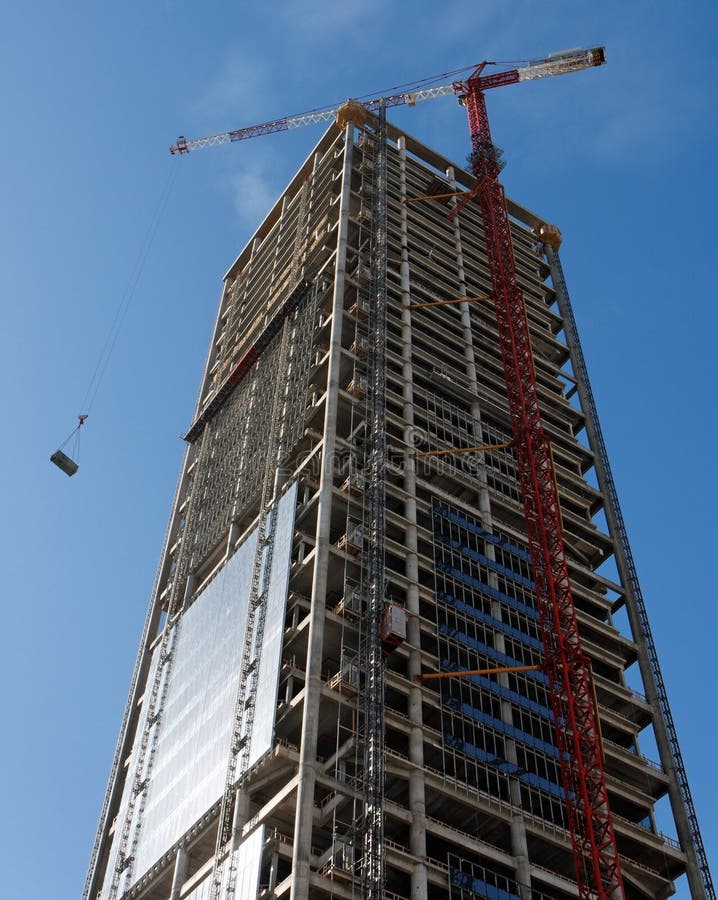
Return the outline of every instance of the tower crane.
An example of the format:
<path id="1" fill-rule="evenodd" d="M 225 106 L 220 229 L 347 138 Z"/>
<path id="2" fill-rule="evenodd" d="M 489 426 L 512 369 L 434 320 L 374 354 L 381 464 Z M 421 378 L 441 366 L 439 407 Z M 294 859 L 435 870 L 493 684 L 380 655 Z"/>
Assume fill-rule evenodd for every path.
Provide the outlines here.
<path id="1" fill-rule="evenodd" d="M 546 58 L 532 61 L 522 67 L 486 75 L 481 74 L 486 67 L 497 63 L 483 62 L 477 67 L 468 67 L 459 71 L 474 70 L 467 81 L 456 80 L 436 85 L 421 86 L 411 90 L 370 99 L 365 102 L 350 100 L 338 106 L 322 108 L 214 135 L 188 140 L 182 135 L 170 148 L 171 155 L 184 155 L 192 151 L 244 140 L 268 134 L 286 131 L 323 122 L 337 121 L 340 125 L 345 124 L 351 114 L 359 124 L 367 117 L 365 111 L 401 106 L 414 106 L 420 102 L 451 95 L 464 96 L 470 83 L 476 88 L 480 77 L 480 91 L 514 83 L 570 73 L 605 63 L 605 52 L 603 46 L 586 50 L 574 50 L 555 53 Z M 423 84 L 437 79 L 425 79 Z"/>
<path id="2" fill-rule="evenodd" d="M 471 142 L 470 165 L 477 184 L 461 202 L 478 201 L 482 218 L 512 430 L 514 448 L 526 524 L 544 649 L 543 668 L 548 680 L 560 766 L 580 900 L 619 900 L 625 896 L 603 769 L 599 728 L 594 709 L 590 673 L 581 645 L 564 548 L 558 494 L 549 442 L 542 426 L 528 323 L 517 275 L 504 190 L 498 179 L 501 166 L 498 152 L 492 141 L 485 100 L 485 90 L 544 77 L 561 75 L 605 64 L 604 47 L 564 51 L 510 70 L 487 73 L 488 61 L 474 67 L 467 79 L 435 85 L 424 83 L 416 89 L 364 101 L 350 100 L 336 108 L 325 108 L 194 140 L 181 137 L 170 149 L 174 155 L 335 119 L 341 127 L 351 122 L 361 126 L 372 111 L 415 103 L 454 94 L 467 109 Z"/>

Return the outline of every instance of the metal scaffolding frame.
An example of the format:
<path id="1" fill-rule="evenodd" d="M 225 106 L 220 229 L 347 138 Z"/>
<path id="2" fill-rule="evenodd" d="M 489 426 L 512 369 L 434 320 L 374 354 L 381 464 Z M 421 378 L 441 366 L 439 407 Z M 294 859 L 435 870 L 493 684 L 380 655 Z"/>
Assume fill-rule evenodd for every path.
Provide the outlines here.
<path id="1" fill-rule="evenodd" d="M 383 900 L 385 876 L 384 855 L 384 667 L 382 640 L 382 628 L 385 603 L 385 572 L 384 565 L 385 529 L 386 409 L 386 330 L 387 300 L 386 270 L 387 250 L 387 154 L 386 109 L 379 109 L 372 137 L 373 185 L 371 203 L 371 301 L 369 306 L 368 329 L 365 480 L 368 497 L 367 562 L 367 622 L 363 660 L 365 675 L 364 702 L 365 737 L 364 822 L 364 842 L 362 858 L 362 896 L 368 900 Z"/>
<path id="2" fill-rule="evenodd" d="M 290 445 L 293 429 L 289 416 L 292 411 L 292 398 L 303 393 L 293 377 L 294 368 L 302 369 L 301 361 L 302 341 L 295 329 L 298 321 L 307 326 L 298 314 L 302 304 L 308 304 L 311 312 L 308 323 L 312 324 L 316 289 L 309 287 L 305 297 L 283 321 L 281 333 L 272 339 L 279 345 L 273 363 L 273 397 L 269 411 L 269 435 L 264 449 L 265 461 L 249 596 L 247 621 L 245 626 L 239 683 L 234 708 L 233 729 L 216 839 L 212 881 L 212 900 L 219 900 L 223 887 L 225 900 L 233 900 L 237 875 L 235 847 L 233 842 L 237 786 L 248 769 L 256 708 L 257 690 L 264 636 L 264 629 L 273 558 L 279 501 L 283 483 L 282 464 Z M 293 248 L 289 292 L 291 296 L 298 286 L 301 269 L 302 253 L 306 238 L 306 222 L 309 194 L 308 181 L 302 187 Z"/>

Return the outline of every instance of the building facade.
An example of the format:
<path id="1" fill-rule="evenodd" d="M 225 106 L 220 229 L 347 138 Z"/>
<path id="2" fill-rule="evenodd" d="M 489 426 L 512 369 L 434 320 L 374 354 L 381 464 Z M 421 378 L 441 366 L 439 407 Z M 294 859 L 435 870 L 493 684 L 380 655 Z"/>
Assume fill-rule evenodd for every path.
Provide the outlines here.
<path id="1" fill-rule="evenodd" d="M 565 900 L 578 896 L 538 621 L 479 211 L 471 202 L 455 216 L 456 192 L 473 188 L 474 177 L 408 136 L 370 115 L 366 124 L 330 127 L 225 277 L 221 302 L 106 795 L 84 893 L 86 900 L 206 900 L 292 897 Z M 686 872 L 694 899 L 714 896 L 655 654 L 558 259 L 556 235 L 539 217 L 509 202 L 517 269 L 525 300 L 544 426 L 551 443 L 572 589 L 584 650 L 590 660 L 604 748 L 604 770 L 627 898 L 664 898 Z M 669 796 L 678 840 L 658 832 L 653 806 Z M 643 730 L 653 730 L 660 760 L 641 755 Z M 627 687 L 625 671 L 635 665 L 642 675 L 646 695 Z M 499 668 L 511 671 L 450 678 L 425 676 Z"/>

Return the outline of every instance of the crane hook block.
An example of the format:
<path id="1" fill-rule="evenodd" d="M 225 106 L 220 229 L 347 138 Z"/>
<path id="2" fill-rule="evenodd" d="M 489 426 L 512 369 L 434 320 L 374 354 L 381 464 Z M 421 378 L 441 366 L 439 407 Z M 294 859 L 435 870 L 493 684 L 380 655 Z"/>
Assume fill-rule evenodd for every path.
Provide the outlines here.
<path id="1" fill-rule="evenodd" d="M 190 151 L 185 137 L 181 135 L 175 144 L 171 146 L 170 151 L 172 155 L 177 155 L 188 154 Z"/>
<path id="2" fill-rule="evenodd" d="M 339 127 L 343 129 L 351 122 L 361 127 L 366 124 L 368 117 L 367 111 L 363 104 L 356 100 L 350 99 L 336 109 L 336 122 Z"/>
<path id="3" fill-rule="evenodd" d="M 58 450 L 50 457 L 50 461 L 69 476 L 73 475 L 77 472 L 79 467 L 77 463 L 69 457 L 61 450 Z"/>

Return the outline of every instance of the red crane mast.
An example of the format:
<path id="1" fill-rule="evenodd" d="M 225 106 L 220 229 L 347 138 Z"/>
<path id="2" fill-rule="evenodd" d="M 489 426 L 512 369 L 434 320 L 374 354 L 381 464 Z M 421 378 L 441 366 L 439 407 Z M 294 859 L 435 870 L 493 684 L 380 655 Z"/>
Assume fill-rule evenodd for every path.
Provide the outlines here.
<path id="1" fill-rule="evenodd" d="M 481 210 L 513 436 L 513 441 L 529 543 L 544 649 L 543 666 L 549 685 L 569 827 L 571 835 L 580 900 L 617 898 L 624 895 L 616 842 L 610 814 L 588 666 L 581 645 L 564 550 L 559 501 L 550 446 L 543 429 L 529 331 L 522 292 L 518 282 L 504 190 L 498 180 L 500 168 L 497 152 L 492 141 L 484 94 L 485 89 L 518 81 L 518 70 L 484 78 L 481 65 L 466 83 L 466 102 L 472 146 L 470 162 L 478 183 L 475 195 Z M 603 63 L 603 54 L 597 55 L 594 65 Z"/>
<path id="2" fill-rule="evenodd" d="M 491 135 L 484 94 L 488 89 L 542 77 L 564 74 L 606 63 L 603 47 L 586 50 L 571 50 L 507 71 L 484 75 L 486 62 L 477 67 L 465 82 L 457 81 L 373 99 L 362 104 L 350 100 L 341 108 L 319 110 L 192 141 L 180 137 L 170 151 L 175 154 L 299 127 L 362 111 L 415 103 L 453 93 L 460 95 L 467 108 L 472 148 L 469 162 L 478 185 L 457 203 L 455 211 L 474 198 L 480 206 L 513 436 L 513 441 L 527 530 L 544 649 L 543 668 L 547 675 L 580 900 L 621 900 L 625 895 L 604 777 L 599 727 L 594 710 L 589 664 L 582 650 L 565 555 L 558 493 L 549 441 L 543 431 L 530 336 L 523 297 L 517 276 L 504 189 L 498 179 L 501 166 Z"/>

